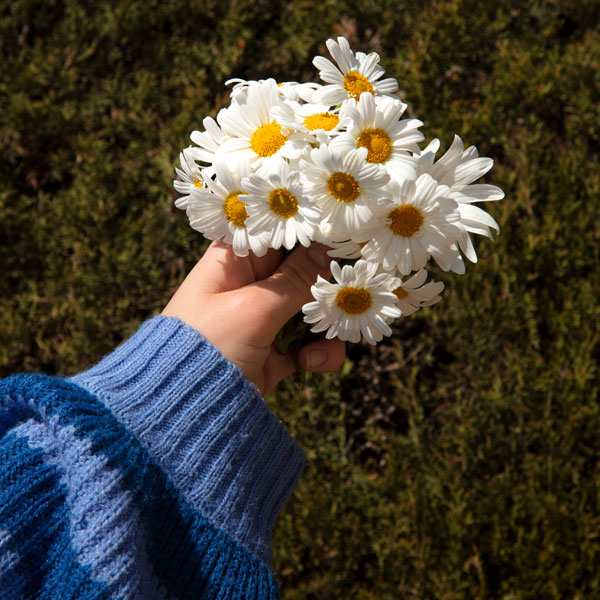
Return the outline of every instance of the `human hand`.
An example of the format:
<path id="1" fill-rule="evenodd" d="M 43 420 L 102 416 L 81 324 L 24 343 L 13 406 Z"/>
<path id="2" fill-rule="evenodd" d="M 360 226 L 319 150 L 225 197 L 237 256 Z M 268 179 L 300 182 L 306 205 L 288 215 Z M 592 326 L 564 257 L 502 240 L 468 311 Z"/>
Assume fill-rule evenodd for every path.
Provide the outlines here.
<path id="1" fill-rule="evenodd" d="M 282 251 L 269 250 L 264 257 L 237 257 L 228 245 L 218 241 L 212 243 L 202 258 L 192 270 L 163 311 L 162 315 L 176 317 L 197 330 L 231 362 L 237 366 L 248 380 L 254 383 L 263 394 L 269 391 L 280 381 L 296 369 L 296 358 L 290 353 L 281 355 L 273 343 L 278 330 L 307 302 L 312 300 L 310 289 L 318 274 L 330 279 L 328 247 L 314 243 L 308 248 L 298 247 L 282 262 Z M 338 339 L 327 340 L 323 338 L 307 344 L 298 353 L 297 360 L 301 367 L 314 372 L 333 371 L 340 367 L 345 357 L 345 343 Z"/>

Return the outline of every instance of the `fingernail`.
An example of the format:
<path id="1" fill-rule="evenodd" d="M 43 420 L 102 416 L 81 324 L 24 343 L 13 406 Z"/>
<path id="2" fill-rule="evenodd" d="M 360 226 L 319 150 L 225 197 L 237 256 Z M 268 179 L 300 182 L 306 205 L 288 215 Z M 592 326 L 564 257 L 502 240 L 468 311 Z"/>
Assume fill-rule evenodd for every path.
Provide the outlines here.
<path id="1" fill-rule="evenodd" d="M 313 243 L 308 247 L 307 252 L 309 258 L 321 267 L 328 267 L 332 259 L 326 253 L 331 249 L 325 245 L 321 244 L 317 244 Z"/>
<path id="2" fill-rule="evenodd" d="M 308 351 L 305 357 L 307 368 L 308 370 L 322 366 L 327 360 L 327 354 L 325 351 L 318 349 Z"/>

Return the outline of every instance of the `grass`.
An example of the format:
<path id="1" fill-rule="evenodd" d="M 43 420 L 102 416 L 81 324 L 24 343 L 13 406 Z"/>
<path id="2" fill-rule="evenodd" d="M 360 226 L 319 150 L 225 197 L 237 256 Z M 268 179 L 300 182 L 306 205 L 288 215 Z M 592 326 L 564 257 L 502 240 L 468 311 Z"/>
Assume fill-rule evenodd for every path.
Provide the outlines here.
<path id="1" fill-rule="evenodd" d="M 346 34 L 355 49 L 379 51 L 387 74 L 397 78 L 412 115 L 423 119 L 427 141 L 438 136 L 446 149 L 456 133 L 496 162 L 487 180 L 505 189 L 506 199 L 488 207 L 503 231 L 496 240 L 477 239 L 478 265 L 468 265 L 466 276 L 436 273 L 447 285 L 442 303 L 397 323 L 395 336 L 375 350 L 360 344 L 349 349 L 349 359 L 339 373 L 312 379 L 305 387 L 288 380 L 267 400 L 307 453 L 308 467 L 275 532 L 274 553 L 284 599 L 384 598 L 525 600 L 600 597 L 600 406 L 598 399 L 600 252 L 600 6 L 594 1 L 387 1 L 300 0 L 296 2 L 239 1 L 94 3 L 94 9 L 76 2 L 20 0 L 0 8 L 0 179 L 0 264 L 3 268 L 0 307 L 0 372 L 35 371 L 70 374 L 91 364 L 162 307 L 206 246 L 173 206 L 172 171 L 191 130 L 229 101 L 223 81 L 230 77 L 306 80 L 316 77 L 311 61 L 331 35 Z"/>

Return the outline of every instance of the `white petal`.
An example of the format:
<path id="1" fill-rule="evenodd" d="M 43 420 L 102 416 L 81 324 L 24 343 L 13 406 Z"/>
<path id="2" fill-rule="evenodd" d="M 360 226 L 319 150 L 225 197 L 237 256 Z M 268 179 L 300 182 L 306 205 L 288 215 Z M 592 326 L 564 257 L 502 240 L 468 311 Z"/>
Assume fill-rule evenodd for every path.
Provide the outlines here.
<path id="1" fill-rule="evenodd" d="M 476 158 L 469 161 L 458 166 L 455 171 L 454 182 L 456 186 L 461 186 L 470 184 L 477 179 L 489 171 L 493 165 L 493 160 L 490 158 Z"/>
<path id="2" fill-rule="evenodd" d="M 491 201 L 500 200 L 505 197 L 504 191 L 494 185 L 484 184 L 472 184 L 461 188 L 457 191 L 453 191 L 452 196 L 457 202 L 468 203 L 480 201 Z"/>

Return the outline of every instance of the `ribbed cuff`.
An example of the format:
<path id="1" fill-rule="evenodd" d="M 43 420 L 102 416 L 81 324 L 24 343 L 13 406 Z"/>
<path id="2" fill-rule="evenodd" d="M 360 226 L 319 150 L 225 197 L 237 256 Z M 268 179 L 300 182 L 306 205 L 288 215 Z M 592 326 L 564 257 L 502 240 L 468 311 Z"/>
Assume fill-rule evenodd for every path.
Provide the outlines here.
<path id="1" fill-rule="evenodd" d="M 144 323 L 136 333 L 94 367 L 71 378 L 73 382 L 93 393 L 132 431 L 157 461 L 185 498 L 207 518 L 265 562 L 270 563 L 269 543 L 273 526 L 281 507 L 292 493 L 305 463 L 301 451 L 273 413 L 269 410 L 253 385 L 209 343 L 194 330 L 175 318 L 158 316 Z"/>

